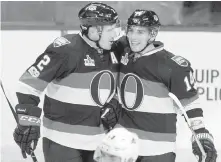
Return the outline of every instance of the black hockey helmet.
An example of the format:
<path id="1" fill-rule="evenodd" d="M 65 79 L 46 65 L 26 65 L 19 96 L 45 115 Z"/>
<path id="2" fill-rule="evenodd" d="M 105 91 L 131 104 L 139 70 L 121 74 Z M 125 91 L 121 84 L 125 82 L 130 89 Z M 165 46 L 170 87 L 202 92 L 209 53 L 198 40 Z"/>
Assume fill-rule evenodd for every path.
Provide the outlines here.
<path id="1" fill-rule="evenodd" d="M 127 31 L 128 33 L 128 29 L 133 26 L 138 26 L 147 27 L 150 32 L 150 36 L 151 36 L 147 42 L 146 46 L 141 50 L 139 51 L 140 53 L 145 50 L 145 49 L 148 45 L 154 41 L 157 35 L 161 25 L 159 19 L 158 15 L 153 11 L 149 10 L 146 10 L 136 9 L 128 19 L 127 24 Z"/>
<path id="2" fill-rule="evenodd" d="M 97 46 L 100 47 L 99 42 L 101 37 L 102 31 L 103 30 L 102 26 L 107 25 L 111 25 L 116 24 L 117 26 L 115 27 L 120 27 L 120 21 L 119 21 L 117 12 L 111 7 L 103 3 L 97 2 L 94 2 L 90 3 L 84 7 L 79 11 L 78 15 L 80 22 L 80 26 L 82 35 L 84 35 L 90 40 L 96 42 Z M 88 37 L 88 33 L 89 29 L 91 26 L 96 26 L 98 30 L 99 36 L 99 40 L 96 41 L 92 40 Z"/>
<path id="3" fill-rule="evenodd" d="M 78 17 L 79 17 L 81 24 L 81 25 L 90 26 L 94 26 L 111 25 L 117 23 L 119 21 L 117 12 L 111 7 L 105 4 L 97 2 L 93 2 L 87 5 L 79 11 Z"/>
<path id="4" fill-rule="evenodd" d="M 135 10 L 129 18 L 127 22 L 127 26 L 136 26 L 153 27 L 159 27 L 161 26 L 158 15 L 153 11 L 147 10 L 142 10 L 138 9 L 136 10 Z"/>

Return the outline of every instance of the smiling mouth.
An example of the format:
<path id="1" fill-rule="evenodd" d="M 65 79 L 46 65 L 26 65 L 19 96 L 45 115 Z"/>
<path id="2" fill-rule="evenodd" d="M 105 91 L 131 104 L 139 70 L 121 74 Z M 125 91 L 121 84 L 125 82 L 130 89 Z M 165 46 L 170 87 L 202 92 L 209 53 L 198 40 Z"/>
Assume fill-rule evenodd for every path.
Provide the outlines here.
<path id="1" fill-rule="evenodd" d="M 132 42 L 130 43 L 132 46 L 136 46 L 140 44 L 139 42 Z"/>

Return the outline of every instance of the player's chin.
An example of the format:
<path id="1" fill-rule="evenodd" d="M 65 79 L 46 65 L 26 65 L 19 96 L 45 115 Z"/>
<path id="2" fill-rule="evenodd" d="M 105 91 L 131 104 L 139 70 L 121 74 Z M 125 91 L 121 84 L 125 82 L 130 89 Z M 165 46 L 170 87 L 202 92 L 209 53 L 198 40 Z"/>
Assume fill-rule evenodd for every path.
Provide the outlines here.
<path id="1" fill-rule="evenodd" d="M 131 46 L 132 53 L 133 52 L 139 52 L 140 50 L 140 48 L 136 46 Z"/>
<path id="2" fill-rule="evenodd" d="M 129 42 L 131 50 L 133 51 L 131 52 L 139 52 L 140 46 L 139 48 L 139 44 L 135 43 L 137 44 Z"/>
<path id="3" fill-rule="evenodd" d="M 105 47 L 102 47 L 106 50 L 110 50 L 112 46 L 113 42 L 110 42 L 106 44 Z"/>

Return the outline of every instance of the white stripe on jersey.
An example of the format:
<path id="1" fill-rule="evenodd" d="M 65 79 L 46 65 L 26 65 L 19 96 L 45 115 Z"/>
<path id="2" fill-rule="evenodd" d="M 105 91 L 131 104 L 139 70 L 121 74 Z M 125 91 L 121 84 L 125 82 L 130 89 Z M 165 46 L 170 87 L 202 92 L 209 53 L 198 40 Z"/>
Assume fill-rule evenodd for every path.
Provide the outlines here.
<path id="1" fill-rule="evenodd" d="M 69 87 L 56 84 L 50 82 L 47 88 L 46 95 L 49 97 L 62 102 L 73 104 L 86 105 L 97 106 L 97 105 L 93 100 L 91 94 L 90 89 L 86 89 L 76 88 Z M 109 96 L 110 90 L 104 89 L 100 89 L 99 96 L 100 94 L 100 102 L 101 100 L 104 104 Z"/>
<path id="2" fill-rule="evenodd" d="M 16 88 L 16 92 L 19 92 L 25 94 L 33 95 L 38 97 L 43 93 L 41 91 L 37 90 L 30 86 L 20 81 L 19 80 Z"/>
<path id="3" fill-rule="evenodd" d="M 159 98 L 157 97 L 144 95 L 143 101 L 142 102 L 139 108 L 134 111 L 143 112 L 158 113 L 163 114 L 176 113 L 176 110 L 173 104 L 173 102 L 170 97 L 166 98 Z M 130 106 L 133 106 L 134 100 L 136 98 L 136 94 L 135 93 L 127 92 L 125 90 L 125 99 L 127 103 L 131 102 Z"/>

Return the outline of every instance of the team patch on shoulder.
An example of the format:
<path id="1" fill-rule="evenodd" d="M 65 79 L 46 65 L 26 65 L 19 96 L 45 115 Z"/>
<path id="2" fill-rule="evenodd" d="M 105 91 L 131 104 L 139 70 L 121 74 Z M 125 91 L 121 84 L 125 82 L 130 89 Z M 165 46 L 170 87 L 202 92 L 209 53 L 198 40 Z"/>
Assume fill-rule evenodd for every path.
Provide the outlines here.
<path id="1" fill-rule="evenodd" d="M 171 59 L 179 65 L 183 67 L 187 67 L 189 64 L 187 60 L 181 56 L 175 56 L 171 58 Z"/>
<path id="2" fill-rule="evenodd" d="M 55 47 L 59 47 L 64 45 L 72 43 L 70 41 L 63 37 L 59 37 L 55 39 L 53 43 L 54 48 Z"/>

